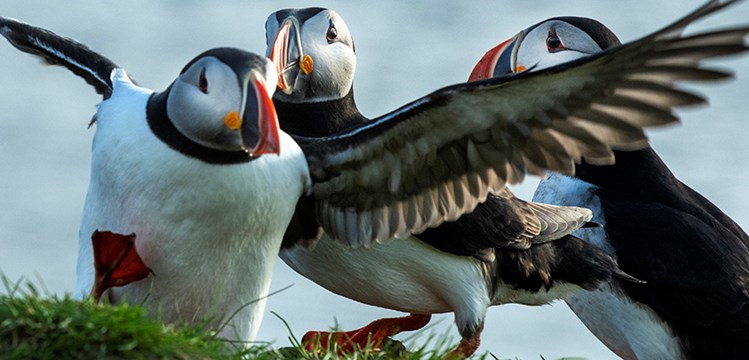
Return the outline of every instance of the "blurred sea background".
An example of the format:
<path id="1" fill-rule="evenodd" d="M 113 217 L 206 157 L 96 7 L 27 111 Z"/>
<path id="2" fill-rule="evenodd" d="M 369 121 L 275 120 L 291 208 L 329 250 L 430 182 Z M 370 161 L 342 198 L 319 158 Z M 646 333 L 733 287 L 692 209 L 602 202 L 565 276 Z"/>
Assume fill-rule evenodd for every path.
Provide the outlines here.
<path id="1" fill-rule="evenodd" d="M 264 54 L 265 48 L 264 18 L 277 8 L 319 6 L 336 9 L 347 22 L 355 38 L 358 61 L 355 89 L 357 102 L 365 116 L 375 117 L 446 85 L 465 81 L 474 65 L 484 52 L 529 26 L 550 17 L 568 15 L 593 17 L 607 25 L 625 42 L 639 38 L 671 22 L 704 3 L 700 0 L 676 1 L 513 1 L 384 1 L 370 2 L 336 1 L 238 1 L 207 2 L 183 0 L 110 2 L 73 0 L 62 2 L 34 0 L 5 0 L 0 3 L 0 16 L 16 18 L 80 41 L 124 67 L 142 85 L 159 91 L 165 89 L 189 60 L 202 51 L 219 46 L 233 46 Z M 0 40 L 0 269 L 10 280 L 29 279 L 58 294 L 72 291 L 75 280 L 78 228 L 89 177 L 90 145 L 94 129 L 86 129 L 100 97 L 86 84 L 66 70 L 41 66 L 39 61 Z M 749 175 L 749 122 L 749 57 L 717 61 L 715 66 L 734 70 L 738 79 L 723 84 L 688 86 L 711 98 L 709 107 L 679 111 L 684 125 L 650 131 L 653 145 L 678 177 L 715 203 L 741 225 L 749 224 L 748 196 L 744 186 Z M 602 359 L 617 358 L 592 336 L 562 301 L 538 308 L 512 305 L 490 308 L 479 352 L 490 351 L 499 358 L 544 359 L 574 356 Z M 396 312 L 367 306 L 334 295 L 306 280 L 278 261 L 271 289 L 277 290 L 294 285 L 270 298 L 258 340 L 272 342 L 276 347 L 289 345 L 287 328 L 270 311 L 278 312 L 298 338 L 307 330 L 325 330 L 337 323 L 343 329 L 357 328 L 379 317 L 401 315 Z M 688 32 L 748 23 L 749 4 L 741 4 L 688 28 Z M 432 327 L 415 344 L 424 343 L 429 332 L 452 335 L 456 344 L 459 338 L 450 313 L 435 317 Z M 539 178 L 529 177 L 523 185 L 512 188 L 520 196 L 530 200 Z"/>

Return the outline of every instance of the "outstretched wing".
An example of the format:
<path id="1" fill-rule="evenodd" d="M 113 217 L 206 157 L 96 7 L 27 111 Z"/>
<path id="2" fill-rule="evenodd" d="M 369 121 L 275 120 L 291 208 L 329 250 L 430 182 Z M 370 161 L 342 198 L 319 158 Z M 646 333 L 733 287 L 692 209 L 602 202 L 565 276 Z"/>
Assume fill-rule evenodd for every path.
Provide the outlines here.
<path id="1" fill-rule="evenodd" d="M 318 219 L 328 235 L 356 246 L 420 232 L 471 211 L 491 193 L 501 190 L 506 184 L 521 182 L 526 173 L 539 175 L 546 169 L 571 175 L 581 158 L 593 164 L 611 164 L 614 160 L 612 149 L 634 150 L 648 145 L 643 127 L 666 125 L 679 121 L 672 111 L 674 107 L 704 103 L 704 98 L 674 87 L 679 80 L 712 81 L 729 77 L 730 73 L 703 68 L 702 60 L 746 51 L 745 39 L 749 26 L 685 36 L 681 32 L 690 23 L 734 3 L 713 1 L 669 26 L 647 37 L 587 58 L 539 71 L 521 73 L 508 78 L 492 79 L 444 88 L 377 119 L 334 135 L 320 138 L 296 137 L 307 157 L 315 184 L 313 188 Z"/>
<path id="2" fill-rule="evenodd" d="M 118 66 L 107 58 L 91 50 L 86 46 L 71 39 L 63 37 L 44 29 L 11 19 L 0 17 L 0 33 L 15 47 L 24 52 L 39 56 L 51 65 L 60 65 L 67 68 L 77 75 L 81 77 L 106 99 L 110 97 L 112 90 L 112 84 L 110 78 L 111 73 Z"/>

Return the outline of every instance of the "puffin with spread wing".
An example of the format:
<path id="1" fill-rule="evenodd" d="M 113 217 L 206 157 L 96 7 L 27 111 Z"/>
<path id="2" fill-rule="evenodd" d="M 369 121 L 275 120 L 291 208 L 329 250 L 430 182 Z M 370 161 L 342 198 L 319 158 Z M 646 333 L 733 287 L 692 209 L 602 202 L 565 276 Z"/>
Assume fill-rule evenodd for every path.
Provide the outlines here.
<path id="1" fill-rule="evenodd" d="M 518 200 L 504 186 L 471 213 L 426 230 L 420 225 L 455 219 L 447 207 L 424 207 L 436 203 L 443 186 L 428 187 L 428 181 L 453 170 L 474 166 L 488 148 L 501 151 L 485 163 L 505 162 L 506 167 L 491 169 L 503 183 L 521 180 L 524 173 L 551 167 L 570 175 L 582 157 L 588 163 L 611 164 L 614 156 L 610 149 L 635 150 L 647 145 L 641 127 L 674 122 L 673 107 L 704 102 L 694 94 L 674 88 L 674 80 L 719 80 L 728 74 L 700 67 L 700 59 L 746 51 L 743 28 L 684 37 L 680 32 L 690 23 L 730 4 L 711 3 L 658 32 L 609 52 L 536 72 L 522 72 L 508 77 L 452 86 L 415 101 L 387 115 L 369 120 L 358 111 L 351 88 L 356 61 L 352 36 L 339 14 L 322 8 L 286 9 L 270 15 L 266 24 L 268 54 L 278 66 L 280 91 L 274 97 L 281 127 L 298 141 L 309 158 L 314 184 L 311 198 L 302 199 L 293 223 L 314 233 L 319 219 L 326 233 L 311 251 L 295 245 L 282 249 L 281 258 L 294 269 L 327 289 L 360 302 L 413 313 L 402 319 L 381 319 L 361 329 L 331 336 L 343 346 L 364 345 L 371 335 L 375 342 L 392 333 L 424 326 L 432 313 L 453 312 L 463 340 L 454 353 L 467 356 L 477 348 L 487 306 L 511 302 L 541 305 L 618 277 L 636 287 L 637 281 L 619 272 L 613 259 L 596 247 L 567 234 L 585 225 L 590 215 L 578 208 L 555 207 Z M 402 174 L 417 174 L 412 185 L 405 187 L 423 193 L 399 207 L 382 207 L 355 199 L 378 191 L 370 186 L 358 193 L 348 192 L 353 185 L 372 186 L 378 181 L 409 181 Z M 456 142 L 429 152 L 419 152 L 433 139 L 473 125 L 472 120 L 490 109 L 498 111 L 488 127 Z M 364 156 L 383 156 L 382 166 L 366 163 L 338 167 L 335 172 L 315 170 L 317 160 L 329 164 Z M 471 195 L 470 186 L 492 186 L 490 182 L 476 185 L 470 177 L 454 177 L 450 186 Z M 355 240 L 354 246 L 369 238 L 376 240 L 369 247 L 352 249 L 333 240 Z M 485 58 L 480 66 L 492 67 L 517 55 L 507 50 L 501 59 Z M 314 346 L 315 337 L 325 341 L 329 334 L 307 333 L 308 346 Z M 330 141 L 338 142 L 331 153 L 314 154 Z M 440 173 L 418 166 L 436 160 Z M 412 224 L 405 233 L 391 224 Z M 387 196 L 406 196 L 393 187 Z M 402 237 L 411 231 L 419 235 L 388 241 L 392 237 Z M 465 195 L 447 201 L 465 202 Z M 350 206 L 337 210 L 332 202 Z M 528 64 L 535 71 L 544 64 Z M 416 158 L 415 166 L 402 163 Z M 394 169 L 398 179 L 388 178 Z"/>
<path id="2" fill-rule="evenodd" d="M 551 172 L 539 184 L 534 200 L 553 204 L 585 207 L 593 210 L 593 220 L 604 227 L 579 230 L 574 234 L 601 248 L 618 262 L 624 271 L 646 282 L 638 285 L 613 279 L 599 285 L 594 291 L 580 292 L 565 300 L 586 326 L 613 352 L 625 359 L 744 359 L 749 352 L 749 236 L 729 217 L 708 200 L 678 180 L 652 148 L 629 152 L 616 151 L 616 164 L 601 166 L 584 162 L 578 165 L 574 177 Z M 488 52 L 474 70 L 472 80 L 509 76 L 523 68 L 531 67 L 538 71 L 583 57 L 615 49 L 622 45 L 610 29 L 595 20 L 576 17 L 560 17 L 546 20 L 530 27 Z M 717 52 L 729 49 L 706 36 L 702 40 Z M 743 34 L 726 32 L 725 36 L 741 39 Z"/>

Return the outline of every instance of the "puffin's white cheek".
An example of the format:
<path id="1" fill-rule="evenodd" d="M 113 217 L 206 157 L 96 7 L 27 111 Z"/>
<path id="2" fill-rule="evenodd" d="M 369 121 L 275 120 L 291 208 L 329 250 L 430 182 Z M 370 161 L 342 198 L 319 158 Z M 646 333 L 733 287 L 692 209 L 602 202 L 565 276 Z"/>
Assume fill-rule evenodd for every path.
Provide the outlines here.
<path id="1" fill-rule="evenodd" d="M 356 65 L 356 58 L 352 51 L 343 44 L 335 44 L 338 46 L 330 48 L 331 51 L 324 53 L 320 58 L 319 65 L 316 71 L 316 79 L 322 83 L 318 85 L 325 90 L 326 98 L 335 99 L 341 98 L 348 94 L 351 88 Z"/>
<path id="2" fill-rule="evenodd" d="M 200 92 L 187 86 L 175 86 L 172 89 L 167 100 L 167 115 L 178 131 L 191 140 L 209 147 L 220 148 L 225 146 L 211 143 L 226 136 L 223 132 L 229 132 L 220 115 L 221 110 Z"/>
<path id="3" fill-rule="evenodd" d="M 167 114 L 169 119 L 181 133 L 189 138 L 193 138 L 200 133 L 201 121 L 202 116 L 198 99 L 193 97 L 187 86 L 182 86 L 176 85 L 171 90 L 167 102 Z"/>

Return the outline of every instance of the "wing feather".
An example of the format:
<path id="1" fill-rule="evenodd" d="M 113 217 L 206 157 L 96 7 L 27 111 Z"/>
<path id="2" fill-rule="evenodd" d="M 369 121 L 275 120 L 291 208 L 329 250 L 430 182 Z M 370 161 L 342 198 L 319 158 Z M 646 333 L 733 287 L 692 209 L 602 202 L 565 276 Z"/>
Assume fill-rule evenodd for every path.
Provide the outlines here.
<path id="1" fill-rule="evenodd" d="M 45 62 L 51 65 L 62 65 L 77 75 L 81 77 L 106 99 L 110 97 L 112 90 L 112 83 L 110 77 L 114 69 L 119 68 L 116 64 L 107 58 L 91 50 L 84 45 L 71 39 L 60 36 L 47 30 L 12 19 L 0 17 L 0 33 L 16 48 L 24 52 L 41 57 Z"/>
<path id="2" fill-rule="evenodd" d="M 592 164 L 611 164 L 614 160 L 613 149 L 634 150 L 648 146 L 644 128 L 669 124 L 679 121 L 673 112 L 674 107 L 704 103 L 702 96 L 674 87 L 677 81 L 711 82 L 731 77 L 730 73 L 702 67 L 702 60 L 748 51 L 745 41 L 749 26 L 685 36 L 681 32 L 692 22 L 727 6 L 736 1 L 713 1 L 654 34 L 596 55 L 539 71 L 527 71 L 508 78 L 492 79 L 447 87 L 415 101 L 389 114 L 331 136 L 316 138 L 296 137 L 307 157 L 314 180 L 313 195 L 321 205 L 318 215 L 330 236 L 355 245 L 365 245 L 393 237 L 401 238 L 458 218 L 485 200 L 488 192 L 501 192 L 506 185 L 521 182 L 526 174 L 540 175 L 547 169 L 570 175 L 581 158 Z M 351 216 L 357 216 L 366 220 L 356 222 L 366 230 L 338 224 Z"/>

